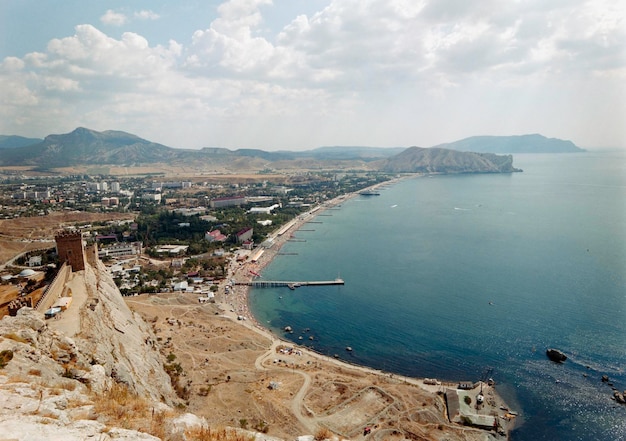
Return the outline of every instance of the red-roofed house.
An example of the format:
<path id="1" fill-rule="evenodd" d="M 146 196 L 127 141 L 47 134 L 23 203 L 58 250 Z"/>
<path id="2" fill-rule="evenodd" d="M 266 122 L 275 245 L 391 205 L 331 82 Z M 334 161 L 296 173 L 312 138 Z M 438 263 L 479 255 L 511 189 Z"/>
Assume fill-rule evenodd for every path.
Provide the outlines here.
<path id="1" fill-rule="evenodd" d="M 212 242 L 214 241 L 223 242 L 228 238 L 218 230 L 212 230 L 214 231 L 207 232 L 205 235 L 205 240 Z"/>
<path id="2" fill-rule="evenodd" d="M 251 239 L 253 234 L 253 229 L 252 227 L 248 227 L 243 229 L 237 233 L 236 234 L 236 238 L 238 243 L 242 243 Z"/>

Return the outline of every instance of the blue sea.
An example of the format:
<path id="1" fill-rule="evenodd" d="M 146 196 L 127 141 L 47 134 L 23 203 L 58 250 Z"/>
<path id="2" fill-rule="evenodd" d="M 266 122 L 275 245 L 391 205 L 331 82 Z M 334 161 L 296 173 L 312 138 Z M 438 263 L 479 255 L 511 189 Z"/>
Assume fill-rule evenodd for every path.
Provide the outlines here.
<path id="1" fill-rule="evenodd" d="M 279 256 L 261 273 L 265 280 L 331 280 L 339 276 L 346 281 L 344 286 L 253 289 L 249 303 L 256 318 L 277 335 L 354 363 L 409 376 L 476 381 L 488 376 L 496 380 L 498 391 L 521 416 L 511 438 L 515 441 L 560 440 L 626 440 L 626 407 L 611 400 L 612 388 L 600 379 L 605 374 L 619 391 L 626 390 L 626 155 L 622 152 L 586 152 L 573 154 L 514 155 L 514 165 L 524 173 L 419 177 L 402 180 L 382 190 L 380 196 L 358 196 L 321 215 L 294 235 L 302 241 L 285 243 Z M 564 364 L 553 363 L 544 355 L 547 347 L 559 348 L 570 357 Z M 283 333 L 285 325 L 293 327 L 294 334 Z"/>

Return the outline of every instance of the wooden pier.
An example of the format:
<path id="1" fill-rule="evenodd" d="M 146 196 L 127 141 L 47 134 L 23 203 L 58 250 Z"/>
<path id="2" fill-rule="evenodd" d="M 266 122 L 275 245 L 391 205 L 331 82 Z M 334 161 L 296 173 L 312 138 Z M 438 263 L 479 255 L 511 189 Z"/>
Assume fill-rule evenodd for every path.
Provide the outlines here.
<path id="1" fill-rule="evenodd" d="M 304 286 L 317 286 L 340 285 L 345 285 L 344 279 L 339 278 L 329 281 L 276 281 L 258 280 L 242 282 L 235 282 L 235 285 L 242 285 L 251 286 L 256 288 L 273 287 L 279 287 L 283 286 L 293 288 Z"/>

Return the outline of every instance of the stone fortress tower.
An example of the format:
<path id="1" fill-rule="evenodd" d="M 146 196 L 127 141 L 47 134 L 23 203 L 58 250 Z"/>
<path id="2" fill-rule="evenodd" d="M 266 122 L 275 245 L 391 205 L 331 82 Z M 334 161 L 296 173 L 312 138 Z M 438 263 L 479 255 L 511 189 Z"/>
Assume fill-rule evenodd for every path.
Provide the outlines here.
<path id="1" fill-rule="evenodd" d="M 83 245 L 82 234 L 80 231 L 63 231 L 55 235 L 55 239 L 57 247 L 57 251 L 59 258 L 62 263 L 68 263 L 71 267 L 73 271 L 85 270 L 85 258 Z"/>

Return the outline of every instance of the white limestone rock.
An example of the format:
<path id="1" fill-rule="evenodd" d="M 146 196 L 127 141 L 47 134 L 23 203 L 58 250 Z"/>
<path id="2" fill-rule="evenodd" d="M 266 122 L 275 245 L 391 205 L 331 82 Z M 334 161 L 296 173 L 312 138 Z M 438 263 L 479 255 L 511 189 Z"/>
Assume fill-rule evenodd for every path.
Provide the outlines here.
<path id="1" fill-rule="evenodd" d="M 187 430 L 192 429 L 198 429 L 202 427 L 207 425 L 207 421 L 203 418 L 198 417 L 194 414 L 189 413 L 185 413 L 171 421 L 171 433 L 183 433 Z"/>
<path id="2" fill-rule="evenodd" d="M 81 334 L 75 341 L 91 359 L 87 363 L 103 365 L 107 375 L 119 382 L 126 384 L 139 395 L 149 397 L 153 400 L 173 403 L 176 399 L 169 376 L 163 370 L 159 352 L 151 342 L 156 340 L 150 327 L 136 314 L 128 308 L 106 268 L 99 262 L 96 268 L 87 265 L 84 274 L 86 285 L 96 288 L 85 306 L 81 311 Z"/>
<path id="3" fill-rule="evenodd" d="M 113 383 L 112 379 L 106 375 L 106 371 L 104 367 L 97 364 L 92 366 L 90 370 L 84 377 L 84 378 L 92 391 L 97 394 L 101 394 L 110 389 Z"/>

